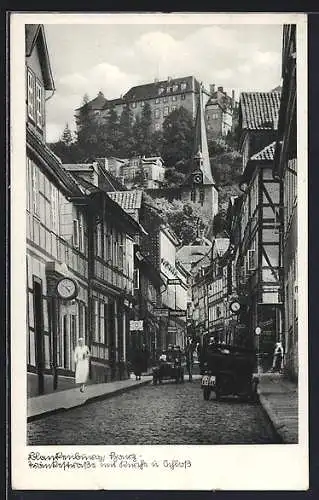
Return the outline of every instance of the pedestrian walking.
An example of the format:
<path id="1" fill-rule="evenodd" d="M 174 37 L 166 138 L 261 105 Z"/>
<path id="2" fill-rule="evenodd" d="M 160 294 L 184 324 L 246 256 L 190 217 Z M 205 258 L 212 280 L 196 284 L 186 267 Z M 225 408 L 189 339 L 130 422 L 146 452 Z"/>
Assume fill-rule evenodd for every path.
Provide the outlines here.
<path id="1" fill-rule="evenodd" d="M 149 351 L 145 343 L 144 345 L 143 343 L 141 356 L 142 360 L 142 371 L 143 373 L 147 373 L 149 363 L 149 359 L 150 355 Z"/>
<path id="2" fill-rule="evenodd" d="M 189 343 L 186 347 L 185 353 L 186 357 L 186 367 L 189 377 L 189 382 L 192 382 L 193 361 L 193 348 L 192 343 Z"/>
<path id="3" fill-rule="evenodd" d="M 277 342 L 275 345 L 274 355 L 273 358 L 272 371 L 275 372 L 281 372 L 283 368 L 283 353 L 284 355 L 283 347 L 281 342 Z"/>
<path id="4" fill-rule="evenodd" d="M 134 354 L 133 361 L 133 371 L 136 378 L 136 380 L 141 380 L 141 377 L 144 364 L 143 354 L 141 350 L 137 350 Z"/>
<path id="5" fill-rule="evenodd" d="M 81 392 L 84 392 L 85 387 L 89 374 L 89 364 L 90 352 L 88 346 L 84 345 L 84 341 L 83 337 L 78 339 L 78 344 L 75 349 L 74 354 L 74 360 L 76 365 L 75 376 L 75 380 L 76 384 L 81 384 L 80 389 Z"/>

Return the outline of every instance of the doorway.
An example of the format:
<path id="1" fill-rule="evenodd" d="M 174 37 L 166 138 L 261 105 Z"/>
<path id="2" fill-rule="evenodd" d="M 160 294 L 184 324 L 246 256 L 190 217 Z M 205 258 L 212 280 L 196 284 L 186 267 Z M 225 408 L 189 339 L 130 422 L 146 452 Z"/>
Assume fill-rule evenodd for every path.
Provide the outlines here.
<path id="1" fill-rule="evenodd" d="M 43 325 L 43 305 L 42 284 L 42 280 L 33 276 L 34 315 L 35 343 L 35 359 L 37 375 L 38 387 L 38 395 L 44 394 L 44 348 Z"/>

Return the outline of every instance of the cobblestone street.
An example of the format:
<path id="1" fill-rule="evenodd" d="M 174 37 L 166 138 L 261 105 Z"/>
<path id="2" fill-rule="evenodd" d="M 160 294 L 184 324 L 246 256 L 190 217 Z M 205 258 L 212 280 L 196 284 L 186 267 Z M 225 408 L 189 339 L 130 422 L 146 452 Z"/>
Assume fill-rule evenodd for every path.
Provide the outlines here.
<path id="1" fill-rule="evenodd" d="M 260 405 L 240 402 L 234 398 L 227 398 L 217 403 L 212 395 L 209 401 L 204 401 L 199 381 L 191 383 L 186 382 L 180 385 L 168 382 L 159 387 L 150 385 L 101 401 L 92 403 L 76 409 L 49 416 L 28 424 L 28 445 L 147 445 L 244 444 L 267 444 L 276 443 L 276 437 Z"/>

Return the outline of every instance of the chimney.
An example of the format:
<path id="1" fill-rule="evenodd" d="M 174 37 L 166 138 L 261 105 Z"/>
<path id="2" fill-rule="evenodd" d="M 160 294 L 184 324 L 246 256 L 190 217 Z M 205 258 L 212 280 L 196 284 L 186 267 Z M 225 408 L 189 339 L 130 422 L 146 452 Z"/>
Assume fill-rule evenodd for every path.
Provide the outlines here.
<path id="1" fill-rule="evenodd" d="M 168 83 L 170 83 L 172 79 L 171 75 L 170 77 L 169 75 L 167 78 Z"/>
<path id="2" fill-rule="evenodd" d="M 215 84 L 210 84 L 210 93 L 211 95 L 215 93 Z"/>
<path id="3" fill-rule="evenodd" d="M 235 90 L 232 90 L 232 107 L 234 110 L 235 104 Z"/>

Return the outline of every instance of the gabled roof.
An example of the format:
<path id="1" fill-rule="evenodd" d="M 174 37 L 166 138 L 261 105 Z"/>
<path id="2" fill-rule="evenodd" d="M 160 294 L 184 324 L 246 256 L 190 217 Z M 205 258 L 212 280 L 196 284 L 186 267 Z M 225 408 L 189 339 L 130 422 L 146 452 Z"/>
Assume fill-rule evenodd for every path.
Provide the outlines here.
<path id="1" fill-rule="evenodd" d="M 242 129 L 253 130 L 277 130 L 278 126 L 278 120 L 280 104 L 280 100 L 281 92 L 243 92 L 240 96 L 240 103 L 239 103 L 242 119 Z"/>
<path id="2" fill-rule="evenodd" d="M 250 159 L 250 161 L 270 161 L 274 160 L 274 156 L 275 150 L 276 141 L 274 141 L 259 152 L 253 155 Z"/>
<path id="3" fill-rule="evenodd" d="M 38 42 L 38 49 L 39 51 L 41 68 L 43 73 L 44 86 L 46 90 L 55 90 L 54 82 L 52 73 L 48 51 L 46 41 L 44 29 L 43 25 L 39 24 L 25 24 L 25 53 L 26 57 L 30 57 L 35 46 Z"/>
<path id="4" fill-rule="evenodd" d="M 133 190 L 135 191 L 126 191 L 118 192 L 120 191 L 109 192 L 108 195 L 116 202 L 126 211 L 133 210 L 139 210 L 142 205 L 142 197 L 143 191 Z"/>

